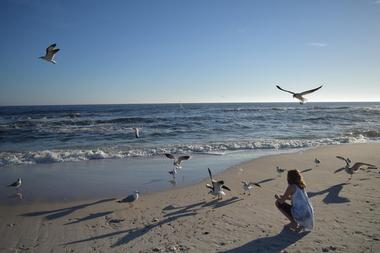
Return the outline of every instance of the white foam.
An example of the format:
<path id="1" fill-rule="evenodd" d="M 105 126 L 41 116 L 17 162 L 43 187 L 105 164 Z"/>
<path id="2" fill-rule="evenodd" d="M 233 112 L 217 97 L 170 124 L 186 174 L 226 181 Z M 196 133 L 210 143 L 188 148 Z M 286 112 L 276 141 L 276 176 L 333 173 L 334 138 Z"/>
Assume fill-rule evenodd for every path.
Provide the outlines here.
<path id="1" fill-rule="evenodd" d="M 219 142 L 202 144 L 170 145 L 157 147 L 137 148 L 131 148 L 125 147 L 121 148 L 104 148 L 92 149 L 48 150 L 28 152 L 0 152 L 0 166 L 26 164 L 57 163 L 57 162 L 78 161 L 102 159 L 124 159 L 132 157 L 145 157 L 162 155 L 168 152 L 180 154 L 195 154 L 222 155 L 230 152 L 242 150 L 254 150 L 271 149 L 275 150 L 288 149 L 305 148 L 322 145 L 349 143 L 363 143 L 370 140 L 361 134 L 357 136 L 345 136 L 333 138 L 324 138 L 316 140 L 295 139 L 289 140 L 279 140 L 263 139 L 247 141 L 231 142 Z"/>

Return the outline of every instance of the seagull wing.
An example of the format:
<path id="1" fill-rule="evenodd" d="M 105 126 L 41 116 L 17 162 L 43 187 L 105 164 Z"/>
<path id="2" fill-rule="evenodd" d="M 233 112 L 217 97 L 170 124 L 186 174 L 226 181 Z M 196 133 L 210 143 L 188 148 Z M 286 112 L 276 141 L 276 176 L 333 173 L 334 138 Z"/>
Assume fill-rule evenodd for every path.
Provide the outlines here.
<path id="1" fill-rule="evenodd" d="M 209 176 L 211 180 L 212 182 L 213 180 L 211 170 L 208 168 Z"/>
<path id="2" fill-rule="evenodd" d="M 220 187 L 229 191 L 230 191 L 232 190 L 228 187 L 224 185 L 223 185 Z"/>
<path id="3" fill-rule="evenodd" d="M 165 152 L 165 156 L 170 159 L 174 159 L 175 161 L 175 158 L 172 154 L 166 153 Z"/>
<path id="4" fill-rule="evenodd" d="M 285 92 L 287 92 L 294 95 L 295 94 L 297 93 L 295 93 L 281 88 L 280 86 L 276 85 L 277 88 Z"/>
<path id="5" fill-rule="evenodd" d="M 178 157 L 178 161 L 177 159 L 178 163 L 180 163 L 184 160 L 186 160 L 190 159 L 190 156 L 186 155 L 187 156 L 182 156 Z"/>
<path id="6" fill-rule="evenodd" d="M 355 171 L 357 171 L 361 166 L 365 166 L 374 167 L 376 166 L 370 164 L 359 162 L 355 163 L 352 167 L 352 170 Z"/>
<path id="7" fill-rule="evenodd" d="M 209 185 L 211 184 L 206 184 L 206 187 L 212 190 L 214 189 L 213 186 Z"/>
<path id="8" fill-rule="evenodd" d="M 56 43 L 55 43 L 53 44 L 52 44 L 46 48 L 46 56 L 47 56 L 49 52 L 53 50 L 56 46 Z"/>
<path id="9" fill-rule="evenodd" d="M 48 51 L 46 55 L 47 58 L 52 59 L 53 59 L 55 55 L 60 49 L 53 49 L 49 51 Z"/>
<path id="10" fill-rule="evenodd" d="M 320 89 L 320 87 L 321 89 L 323 85 L 322 85 L 317 88 L 302 92 L 303 93 L 300 93 L 301 96 L 312 93 Z"/>
<path id="11" fill-rule="evenodd" d="M 340 159 L 346 162 L 347 163 L 348 163 L 347 159 L 341 156 L 336 156 L 336 158 Z"/>

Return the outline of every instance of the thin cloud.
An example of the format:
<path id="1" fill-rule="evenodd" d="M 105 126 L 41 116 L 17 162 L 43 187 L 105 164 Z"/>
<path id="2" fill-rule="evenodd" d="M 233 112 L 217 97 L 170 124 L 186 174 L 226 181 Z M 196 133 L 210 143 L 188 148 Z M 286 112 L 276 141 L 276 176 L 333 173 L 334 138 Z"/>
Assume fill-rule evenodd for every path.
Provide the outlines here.
<path id="1" fill-rule="evenodd" d="M 377 4 L 380 4 L 380 0 L 377 0 L 373 3 Z"/>
<path id="2" fill-rule="evenodd" d="M 328 45 L 326 43 L 316 42 L 312 42 L 307 44 L 310 46 L 317 47 L 325 47 Z"/>

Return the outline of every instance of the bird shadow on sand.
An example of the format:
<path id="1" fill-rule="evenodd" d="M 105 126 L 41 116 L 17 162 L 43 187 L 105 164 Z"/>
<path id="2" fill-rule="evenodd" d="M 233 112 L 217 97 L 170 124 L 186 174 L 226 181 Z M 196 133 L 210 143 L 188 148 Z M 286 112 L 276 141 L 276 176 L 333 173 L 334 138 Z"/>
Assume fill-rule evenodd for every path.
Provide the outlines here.
<path id="1" fill-rule="evenodd" d="M 218 208 L 235 203 L 240 201 L 243 200 L 238 197 L 235 196 L 228 199 L 222 200 L 215 199 L 202 205 L 202 207 L 211 207 L 215 209 Z"/>
<path id="2" fill-rule="evenodd" d="M 202 202 L 199 202 L 192 204 L 189 205 L 176 207 L 172 205 L 167 206 L 162 209 L 164 212 L 173 211 L 175 212 L 167 213 L 163 216 L 165 217 L 171 216 L 175 215 L 178 215 L 186 213 L 194 212 L 194 213 L 203 207 L 204 203 L 205 204 L 207 203 L 204 201 L 200 201 Z"/>
<path id="3" fill-rule="evenodd" d="M 29 217 L 40 216 L 45 216 L 44 218 L 48 220 L 52 220 L 60 218 L 69 215 L 74 212 L 81 209 L 98 204 L 102 203 L 117 200 L 114 198 L 107 198 L 109 199 L 105 199 L 85 204 L 82 204 L 70 207 L 52 210 L 46 211 L 42 211 L 32 212 L 21 214 L 21 216 Z"/>
<path id="4" fill-rule="evenodd" d="M 326 193 L 328 193 L 324 199 L 323 200 L 324 203 L 327 204 L 333 204 L 346 203 L 351 201 L 348 198 L 339 196 L 339 194 L 343 188 L 343 186 L 349 184 L 347 183 L 342 183 L 330 187 L 324 190 L 317 192 L 308 192 L 308 196 L 311 198 L 318 195 L 322 195 Z"/>
<path id="5" fill-rule="evenodd" d="M 163 179 L 153 179 L 143 184 L 144 185 L 152 184 L 162 182 L 166 180 Z"/>
<path id="6" fill-rule="evenodd" d="M 274 180 L 277 178 L 267 178 L 269 179 L 265 179 L 255 183 L 260 184 L 261 184 L 269 182 Z"/>
<path id="7" fill-rule="evenodd" d="M 301 171 L 299 172 L 301 173 L 305 173 L 313 170 L 311 169 L 313 168 L 307 168 L 309 169 L 305 169 Z"/>
<path id="8" fill-rule="evenodd" d="M 70 245 L 84 242 L 107 238 L 122 234 L 127 234 L 122 237 L 118 239 L 115 243 L 111 245 L 111 249 L 118 246 L 127 244 L 132 241 L 142 236 L 147 233 L 151 230 L 156 227 L 161 227 L 162 225 L 169 224 L 174 221 L 178 219 L 190 216 L 192 216 L 196 215 L 196 212 L 191 211 L 189 212 L 176 215 L 171 215 L 165 219 L 158 222 L 147 225 L 141 228 L 134 228 L 126 230 L 118 231 L 101 235 L 88 238 L 80 240 L 64 243 L 63 245 Z"/>
<path id="9" fill-rule="evenodd" d="M 301 239 L 309 233 L 307 232 L 301 233 L 297 233 L 288 229 L 284 227 L 282 231 L 278 234 L 274 236 L 266 237 L 259 238 L 245 244 L 236 248 L 224 251 L 220 251 L 219 253 L 234 253 L 255 252 L 276 253 L 280 252 L 296 242 Z"/>
<path id="10" fill-rule="evenodd" d="M 69 225 L 79 223 L 81 222 L 90 220 L 98 218 L 104 216 L 109 215 L 113 213 L 113 211 L 108 211 L 106 212 L 100 212 L 92 214 L 90 214 L 84 217 L 68 223 L 63 224 L 65 225 Z"/>

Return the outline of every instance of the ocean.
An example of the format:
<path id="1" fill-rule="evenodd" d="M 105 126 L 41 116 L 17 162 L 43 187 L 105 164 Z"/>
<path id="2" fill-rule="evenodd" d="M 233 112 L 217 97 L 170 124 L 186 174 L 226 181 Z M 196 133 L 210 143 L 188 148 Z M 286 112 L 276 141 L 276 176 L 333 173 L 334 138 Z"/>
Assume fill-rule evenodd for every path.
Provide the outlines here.
<path id="1" fill-rule="evenodd" d="M 202 104 L 164 104 L 96 105 L 32 106 L 0 107 L 0 168 L 19 165 L 74 162 L 90 160 L 147 158 L 161 156 L 165 153 L 198 155 L 225 155 L 233 152 L 269 150 L 277 151 L 312 147 L 320 145 L 376 141 L 380 140 L 380 103 L 375 102 L 361 103 L 309 103 L 302 105 L 295 103 L 224 103 Z M 141 127 L 141 138 L 135 138 L 132 127 Z"/>

